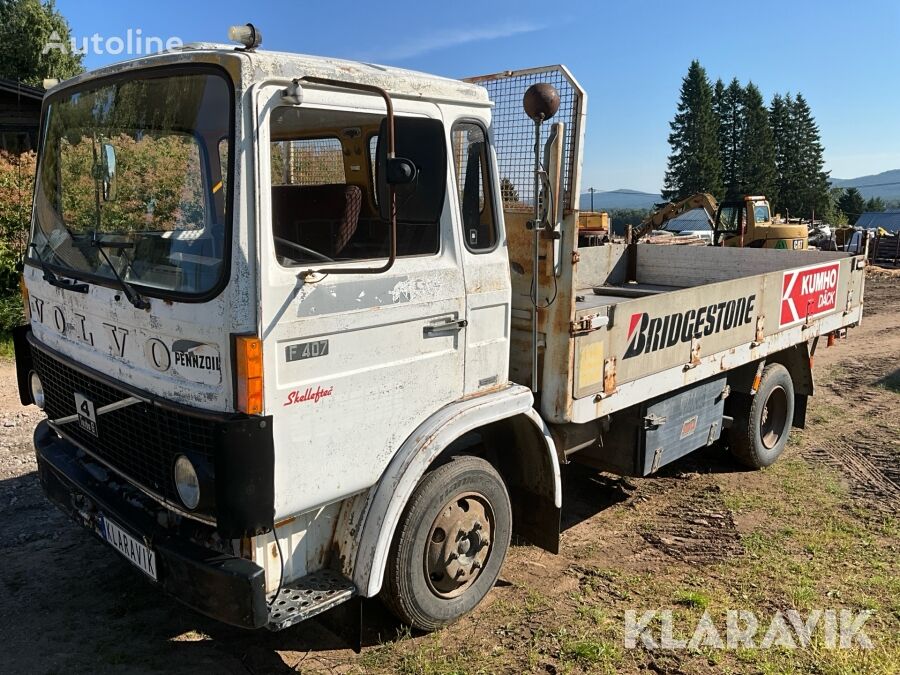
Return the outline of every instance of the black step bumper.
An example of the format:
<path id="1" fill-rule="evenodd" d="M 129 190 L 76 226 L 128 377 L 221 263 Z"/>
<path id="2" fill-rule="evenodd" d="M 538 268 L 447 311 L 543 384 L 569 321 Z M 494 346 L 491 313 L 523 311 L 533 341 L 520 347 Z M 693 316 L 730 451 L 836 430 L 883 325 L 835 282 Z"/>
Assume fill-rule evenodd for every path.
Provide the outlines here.
<path id="1" fill-rule="evenodd" d="M 159 524 L 152 513 L 123 498 L 120 485 L 116 490 L 106 481 L 101 481 L 78 459 L 79 451 L 72 443 L 59 437 L 44 420 L 35 429 L 34 441 L 41 484 L 46 495 L 67 514 L 102 539 L 99 516 L 106 516 L 125 528 L 135 538 L 148 544 L 156 554 L 157 583 L 168 593 L 186 605 L 210 617 L 231 625 L 252 629 L 266 626 L 268 622 L 264 570 L 252 561 L 214 551 L 173 535 Z"/>

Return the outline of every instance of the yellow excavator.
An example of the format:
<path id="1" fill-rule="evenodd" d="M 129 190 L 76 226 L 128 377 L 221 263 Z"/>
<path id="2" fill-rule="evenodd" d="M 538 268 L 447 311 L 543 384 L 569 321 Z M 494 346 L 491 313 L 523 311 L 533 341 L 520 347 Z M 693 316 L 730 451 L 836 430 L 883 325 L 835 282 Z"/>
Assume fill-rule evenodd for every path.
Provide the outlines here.
<path id="1" fill-rule="evenodd" d="M 697 193 L 680 201 L 663 205 L 646 217 L 635 231 L 634 236 L 635 241 L 654 230 L 665 229 L 669 221 L 689 211 L 700 208 L 705 210 L 713 226 L 713 245 L 802 250 L 808 249 L 808 227 L 803 224 L 782 224 L 774 221 L 769 203 L 764 196 L 745 196 L 741 198 L 724 200 L 721 204 L 709 193 Z"/>

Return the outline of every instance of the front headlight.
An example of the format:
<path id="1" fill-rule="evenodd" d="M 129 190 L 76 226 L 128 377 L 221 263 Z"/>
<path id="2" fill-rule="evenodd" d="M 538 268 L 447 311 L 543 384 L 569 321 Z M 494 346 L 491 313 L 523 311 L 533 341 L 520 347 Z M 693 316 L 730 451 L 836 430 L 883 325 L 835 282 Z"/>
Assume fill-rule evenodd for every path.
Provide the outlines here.
<path id="1" fill-rule="evenodd" d="M 43 387 L 40 379 L 36 372 L 32 371 L 30 374 L 30 386 L 32 401 L 41 409 L 43 409 L 45 405 L 45 399 Z"/>
<path id="2" fill-rule="evenodd" d="M 199 503 L 200 499 L 200 489 L 199 480 L 195 468 L 189 459 L 184 455 L 180 455 L 176 460 L 174 468 L 174 479 L 178 494 L 184 506 L 191 510 L 195 509 Z"/>

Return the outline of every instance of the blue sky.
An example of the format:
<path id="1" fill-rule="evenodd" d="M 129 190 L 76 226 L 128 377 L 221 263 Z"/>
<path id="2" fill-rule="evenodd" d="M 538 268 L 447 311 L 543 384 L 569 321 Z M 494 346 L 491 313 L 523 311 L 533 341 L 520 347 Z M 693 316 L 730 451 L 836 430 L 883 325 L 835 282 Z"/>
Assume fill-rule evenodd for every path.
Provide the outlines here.
<path id="1" fill-rule="evenodd" d="M 668 122 L 674 114 L 680 82 L 692 58 L 698 58 L 713 78 L 753 80 L 769 99 L 774 92 L 799 91 L 808 99 L 821 130 L 827 168 L 839 179 L 900 168 L 900 4 L 895 0 L 863 2 L 759 0 L 751 4 L 733 2 L 490 2 L 486 0 L 365 2 L 156 0 L 140 3 L 57 0 L 57 7 L 69 20 L 75 36 L 125 36 L 127 29 L 141 29 L 143 36 L 178 37 L 185 41 L 225 40 L 228 25 L 251 21 L 262 29 L 265 48 L 372 61 L 456 77 L 555 63 L 565 63 L 589 93 L 583 188 L 659 190 L 666 166 Z M 85 62 L 88 68 L 119 60 L 121 56 L 87 55 Z"/>

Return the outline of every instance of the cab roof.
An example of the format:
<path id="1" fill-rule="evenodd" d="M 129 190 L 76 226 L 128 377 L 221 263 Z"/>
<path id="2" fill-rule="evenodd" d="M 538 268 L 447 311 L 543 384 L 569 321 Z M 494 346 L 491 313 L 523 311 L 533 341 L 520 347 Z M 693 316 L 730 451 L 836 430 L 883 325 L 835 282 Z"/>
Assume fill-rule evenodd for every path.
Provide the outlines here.
<path id="1" fill-rule="evenodd" d="M 245 51 L 232 44 L 206 43 L 190 43 L 175 49 L 114 64 L 77 76 L 56 86 L 68 86 L 88 79 L 121 72 L 127 69 L 199 60 L 200 55 L 225 59 L 246 58 L 249 62 L 253 81 L 272 79 L 292 79 L 311 76 L 379 86 L 394 96 L 485 106 L 491 105 L 487 92 L 483 87 L 457 80 L 400 68 L 340 59 L 266 50 Z"/>

